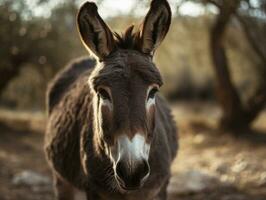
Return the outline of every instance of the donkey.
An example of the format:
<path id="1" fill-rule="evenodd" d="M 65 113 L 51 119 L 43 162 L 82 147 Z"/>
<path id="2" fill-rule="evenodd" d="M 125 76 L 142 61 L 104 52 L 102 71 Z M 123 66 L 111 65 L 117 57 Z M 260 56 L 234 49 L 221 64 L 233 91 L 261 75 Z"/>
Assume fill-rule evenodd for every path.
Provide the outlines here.
<path id="1" fill-rule="evenodd" d="M 162 84 L 162 78 L 152 59 L 155 51 L 167 34 L 171 21 L 171 11 L 167 0 L 153 0 L 147 15 L 144 20 L 143 25 L 137 30 L 133 32 L 134 26 L 129 27 L 122 36 L 112 32 L 99 15 L 95 3 L 87 2 L 82 5 L 77 16 L 77 24 L 81 39 L 86 48 L 93 53 L 94 57 L 84 58 L 73 62 L 60 72 L 49 85 L 47 95 L 47 107 L 49 115 L 45 137 L 45 153 L 53 174 L 56 199 L 65 200 L 71 200 L 75 198 L 76 191 L 82 191 L 88 200 L 152 200 L 156 199 L 165 200 L 167 195 L 166 190 L 170 176 L 170 165 L 176 155 L 178 146 L 176 129 L 174 121 L 169 109 L 164 99 L 156 94 Z"/>

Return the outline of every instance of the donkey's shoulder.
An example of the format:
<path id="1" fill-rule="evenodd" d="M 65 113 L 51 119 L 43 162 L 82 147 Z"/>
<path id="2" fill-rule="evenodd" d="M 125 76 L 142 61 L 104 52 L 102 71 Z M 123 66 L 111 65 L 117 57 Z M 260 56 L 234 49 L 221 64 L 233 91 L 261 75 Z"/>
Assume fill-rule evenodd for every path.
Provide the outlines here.
<path id="1" fill-rule="evenodd" d="M 65 93 L 71 86 L 74 82 L 75 82 L 82 76 L 86 73 L 90 73 L 96 64 L 96 60 L 94 58 L 88 57 L 82 57 L 84 58 L 79 58 L 72 61 L 65 67 L 60 71 L 57 74 L 48 85 L 46 96 L 46 104 L 48 112 L 50 113 L 56 104 L 58 103 Z"/>

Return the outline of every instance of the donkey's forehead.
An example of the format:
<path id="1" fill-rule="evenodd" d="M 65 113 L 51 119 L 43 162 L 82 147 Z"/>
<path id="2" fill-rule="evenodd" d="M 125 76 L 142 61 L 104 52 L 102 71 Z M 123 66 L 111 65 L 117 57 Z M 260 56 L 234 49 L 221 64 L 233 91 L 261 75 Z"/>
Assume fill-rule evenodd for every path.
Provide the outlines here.
<path id="1" fill-rule="evenodd" d="M 127 66 L 134 64 L 138 64 L 139 63 L 153 66 L 154 65 L 150 56 L 144 54 L 140 52 L 135 50 L 123 49 L 118 49 L 109 56 L 104 62 L 105 65 L 116 64 Z"/>
<path id="2" fill-rule="evenodd" d="M 115 82 L 119 82 L 132 80 L 132 78 L 138 76 L 146 82 L 149 83 L 155 83 L 159 85 L 162 85 L 161 75 L 149 56 L 147 56 L 134 50 L 117 50 L 100 64 L 99 68 L 93 78 L 93 84 L 97 86 L 98 85 L 111 85 Z"/>

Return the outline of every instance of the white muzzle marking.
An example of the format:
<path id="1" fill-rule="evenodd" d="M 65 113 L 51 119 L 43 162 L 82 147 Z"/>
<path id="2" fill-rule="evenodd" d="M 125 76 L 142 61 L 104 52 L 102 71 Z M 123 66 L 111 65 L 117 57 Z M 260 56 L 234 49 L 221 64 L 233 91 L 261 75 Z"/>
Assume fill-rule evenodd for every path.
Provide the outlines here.
<path id="1" fill-rule="evenodd" d="M 150 146 L 151 145 L 147 143 L 144 136 L 138 133 L 134 135 L 135 136 L 131 139 L 129 139 L 129 137 L 125 135 L 120 136 L 117 141 L 118 149 L 118 161 L 120 157 L 127 156 L 131 156 L 129 157 L 133 160 L 139 160 L 143 159 L 147 161 L 149 157 Z"/>

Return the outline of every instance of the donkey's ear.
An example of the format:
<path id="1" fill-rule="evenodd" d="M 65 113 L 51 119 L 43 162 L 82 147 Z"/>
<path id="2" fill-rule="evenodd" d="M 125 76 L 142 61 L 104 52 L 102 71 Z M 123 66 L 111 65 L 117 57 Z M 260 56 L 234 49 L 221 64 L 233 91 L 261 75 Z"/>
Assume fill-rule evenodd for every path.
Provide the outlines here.
<path id="1" fill-rule="evenodd" d="M 169 29 L 171 21 L 171 10 L 167 0 L 153 0 L 151 3 L 150 9 L 147 15 L 144 20 L 143 26 L 141 31 L 142 51 L 144 53 L 153 55 L 157 47 L 158 47 L 165 37 Z"/>
<path id="2" fill-rule="evenodd" d="M 78 29 L 81 37 L 81 39 L 87 49 L 91 50 L 100 60 L 109 55 L 114 48 L 115 43 L 114 40 L 113 35 L 111 31 L 107 25 L 105 23 L 98 13 L 96 4 L 95 3 L 89 2 L 85 2 L 81 7 L 78 13 L 77 18 Z"/>

